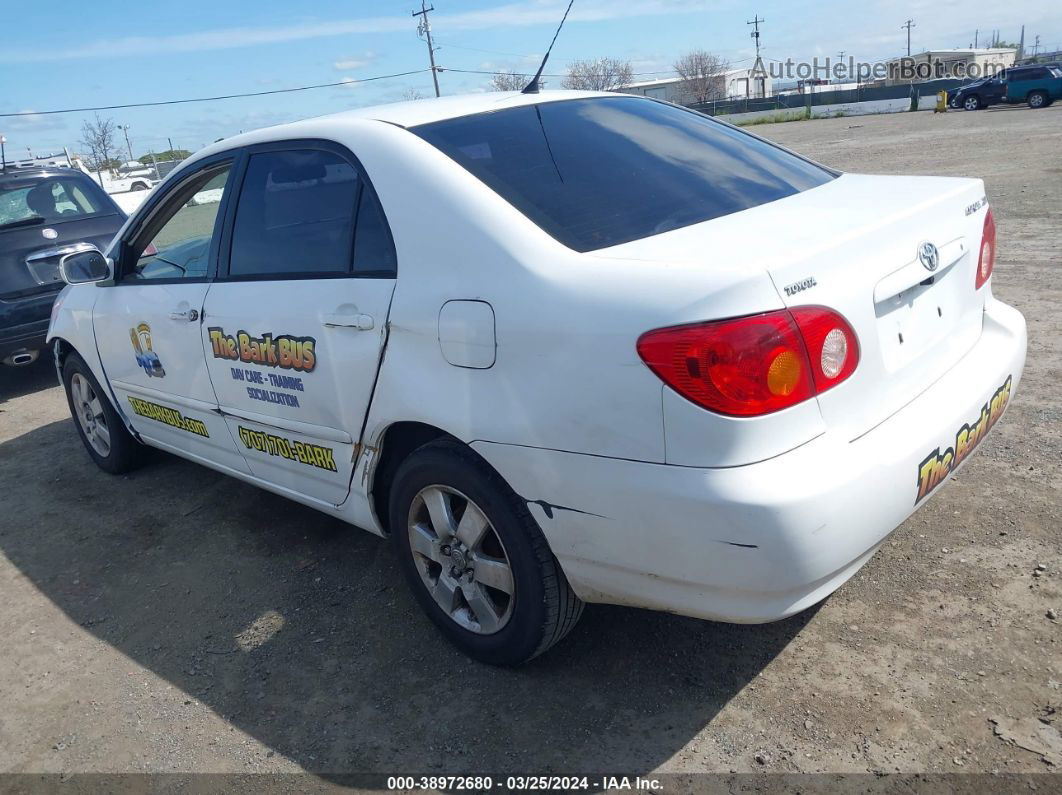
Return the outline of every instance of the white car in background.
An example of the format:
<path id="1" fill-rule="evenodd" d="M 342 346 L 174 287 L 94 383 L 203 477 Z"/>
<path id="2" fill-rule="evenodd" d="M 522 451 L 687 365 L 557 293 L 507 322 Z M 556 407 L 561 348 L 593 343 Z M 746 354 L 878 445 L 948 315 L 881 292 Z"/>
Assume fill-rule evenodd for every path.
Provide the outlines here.
<path id="1" fill-rule="evenodd" d="M 892 531 L 961 464 L 999 418 L 1019 384 L 1026 348 L 1024 319 L 990 293 L 996 230 L 980 179 L 838 174 L 746 132 L 665 102 L 612 94 L 550 92 L 457 97 L 369 108 L 271 128 L 224 140 L 184 162 L 127 222 L 107 251 L 71 254 L 62 265 L 69 286 L 57 301 L 49 335 L 78 430 L 92 459 L 110 473 L 136 466 L 144 445 L 161 448 L 395 540 L 403 569 L 428 616 L 465 652 L 489 663 L 516 664 L 543 652 L 572 629 L 586 601 L 624 604 L 731 622 L 765 622 L 789 616 L 825 598 L 858 570 Z M 206 190 L 221 201 L 189 201 Z"/>

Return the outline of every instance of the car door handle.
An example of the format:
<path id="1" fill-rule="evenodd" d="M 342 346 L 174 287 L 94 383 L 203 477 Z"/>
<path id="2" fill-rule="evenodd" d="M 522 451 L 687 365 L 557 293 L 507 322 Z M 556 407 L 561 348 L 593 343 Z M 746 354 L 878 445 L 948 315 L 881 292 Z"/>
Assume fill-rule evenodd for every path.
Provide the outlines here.
<path id="1" fill-rule="evenodd" d="M 199 319 L 199 312 L 195 309 L 190 309 L 185 311 L 174 311 L 169 314 L 170 319 L 179 321 L 183 320 L 189 322 L 193 322 Z"/>
<path id="2" fill-rule="evenodd" d="M 374 318 L 366 314 L 348 314 L 326 313 L 321 316 L 321 320 L 326 327 L 340 327 L 353 328 L 359 330 L 370 330 L 374 328 Z"/>

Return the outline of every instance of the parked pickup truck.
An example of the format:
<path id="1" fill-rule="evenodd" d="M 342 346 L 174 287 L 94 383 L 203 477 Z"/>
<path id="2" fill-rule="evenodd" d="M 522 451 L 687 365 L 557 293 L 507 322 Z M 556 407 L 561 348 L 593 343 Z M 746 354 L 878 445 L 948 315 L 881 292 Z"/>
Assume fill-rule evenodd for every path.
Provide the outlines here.
<path id="1" fill-rule="evenodd" d="M 1048 66 L 1036 66 L 1020 69 L 1007 70 L 1003 83 L 1003 101 L 1009 104 L 1027 103 L 1030 108 L 1045 108 L 1055 100 L 1062 98 L 1062 70 Z"/>

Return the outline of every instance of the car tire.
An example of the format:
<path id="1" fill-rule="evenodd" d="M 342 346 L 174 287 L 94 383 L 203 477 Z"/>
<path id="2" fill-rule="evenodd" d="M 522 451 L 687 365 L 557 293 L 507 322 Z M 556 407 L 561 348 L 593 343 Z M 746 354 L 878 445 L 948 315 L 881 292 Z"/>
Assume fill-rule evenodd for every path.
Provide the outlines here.
<path id="1" fill-rule="evenodd" d="M 974 95 L 963 98 L 963 108 L 966 110 L 978 110 L 982 108 L 982 102 L 979 96 Z"/>
<path id="2" fill-rule="evenodd" d="M 1047 93 L 1040 91 L 1034 91 L 1029 94 L 1027 98 L 1027 103 L 1030 108 L 1035 109 L 1039 109 L 1047 106 L 1048 102 Z"/>
<path id="3" fill-rule="evenodd" d="M 391 484 L 389 512 L 391 533 L 400 559 L 400 565 L 420 605 L 448 640 L 470 657 L 488 664 L 512 666 L 528 661 L 556 644 L 576 625 L 584 606 L 571 588 L 527 506 L 483 459 L 456 441 L 442 439 L 419 448 L 400 465 Z"/>
<path id="4" fill-rule="evenodd" d="M 122 474 L 138 467 L 145 461 L 146 449 L 129 432 L 84 360 L 76 353 L 70 353 L 65 360 L 62 370 L 62 377 L 72 418 L 87 452 L 96 464 L 103 470 L 112 474 Z"/>

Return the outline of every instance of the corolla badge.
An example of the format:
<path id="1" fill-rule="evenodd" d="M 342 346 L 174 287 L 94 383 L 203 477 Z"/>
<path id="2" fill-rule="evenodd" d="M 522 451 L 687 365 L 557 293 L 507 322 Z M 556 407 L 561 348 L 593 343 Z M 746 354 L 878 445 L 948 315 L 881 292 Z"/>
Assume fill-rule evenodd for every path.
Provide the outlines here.
<path id="1" fill-rule="evenodd" d="M 148 377 L 165 377 L 166 373 L 157 354 L 152 350 L 151 332 L 150 327 L 146 322 L 142 322 L 135 327 L 130 329 L 130 337 L 136 356 L 137 365 L 144 369 Z"/>
<path id="2" fill-rule="evenodd" d="M 43 229 L 42 228 L 41 233 L 44 238 L 49 240 L 53 240 L 58 237 L 58 233 L 54 228 L 47 227 Z"/>
<path id="3" fill-rule="evenodd" d="M 936 270 L 939 265 L 939 253 L 937 247 L 932 243 L 927 241 L 920 244 L 918 250 L 918 257 L 921 263 L 928 271 L 932 272 Z"/>

